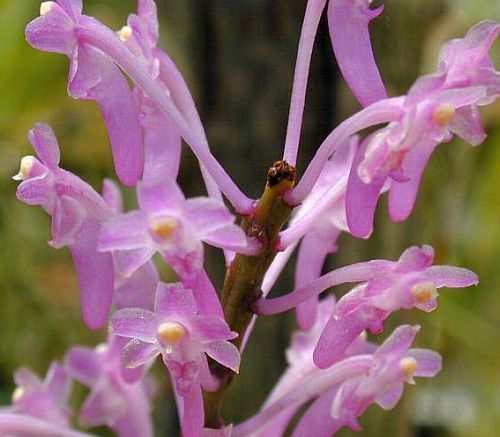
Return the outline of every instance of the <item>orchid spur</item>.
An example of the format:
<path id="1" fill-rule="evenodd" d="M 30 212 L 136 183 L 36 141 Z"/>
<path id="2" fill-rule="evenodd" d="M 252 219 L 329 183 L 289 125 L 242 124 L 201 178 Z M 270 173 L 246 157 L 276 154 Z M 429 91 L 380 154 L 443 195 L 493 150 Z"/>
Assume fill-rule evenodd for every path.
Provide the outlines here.
<path id="1" fill-rule="evenodd" d="M 299 42 L 283 155 L 269 167 L 263 194 L 257 199 L 248 198 L 214 156 L 189 87 L 170 56 L 159 48 L 159 24 L 154 0 L 138 0 L 138 9 L 116 33 L 84 12 L 82 0 L 61 0 L 41 2 L 40 15 L 26 27 L 26 39 L 36 49 L 63 54 L 70 59 L 68 91 L 73 98 L 96 101 L 103 115 L 118 180 L 134 189 L 137 208 L 124 209 L 119 186 L 107 179 L 102 195 L 76 176 L 60 167 L 60 150 L 49 126 L 38 123 L 28 136 L 38 156 L 22 159 L 17 197 L 26 204 L 40 206 L 52 217 L 52 247 L 70 249 L 78 273 L 83 318 L 91 329 L 109 325 L 107 342 L 95 349 L 76 346 L 67 351 L 63 366 L 55 365 L 44 383 L 22 370 L 15 378 L 25 392 L 14 396 L 13 408 L 0 414 L 0 431 L 63 436 L 84 435 L 70 427 L 66 402 L 70 378 L 91 389 L 78 417 L 84 429 L 104 425 L 120 436 L 153 435 L 151 365 L 160 355 L 164 372 L 170 377 L 183 437 L 282 435 L 294 424 L 293 436 L 330 435 L 343 427 L 359 430 L 359 418 L 372 403 L 391 410 L 402 396 L 404 383 L 414 384 L 413 376 L 433 377 L 442 369 L 439 353 L 411 346 L 420 326 L 401 325 L 379 345 L 366 339 L 366 330 L 379 335 L 388 316 L 402 309 L 436 310 L 439 287 L 467 287 L 479 283 L 476 274 L 464 268 L 433 265 L 434 251 L 429 245 L 409 247 L 396 262 L 382 259 L 360 262 L 322 273 L 328 255 L 342 249 L 338 239 L 343 232 L 362 239 L 372 235 L 374 211 L 381 194 L 389 192 L 389 214 L 394 221 L 406 220 L 412 209 L 425 165 L 436 147 L 456 135 L 477 146 L 485 138 L 478 107 L 493 103 L 500 93 L 500 77 L 488 54 L 500 31 L 500 24 L 487 20 L 473 27 L 464 38 L 453 40 L 442 49 L 436 72 L 417 79 L 406 95 L 390 97 L 375 62 L 368 24 L 382 13 L 383 7 L 372 9 L 370 0 L 308 0 Z M 226 393 L 239 371 L 244 350 L 258 316 L 272 315 L 295 308 L 299 327 L 287 355 L 289 366 L 258 413 L 238 425 L 221 413 Z M 327 16 L 333 52 L 345 80 L 363 108 L 330 131 L 307 167 L 299 172 L 297 165 L 311 58 L 322 14 Z M 183 140 L 197 158 L 207 195 L 187 198 L 178 180 Z M 294 290 L 279 297 L 268 297 L 294 249 L 298 248 Z M 205 264 L 205 244 L 223 250 L 226 274 L 222 285 L 210 276 Z M 333 297 L 318 298 L 325 290 L 343 283 L 357 284 L 336 301 Z M 41 403 L 51 404 L 51 414 L 40 414 L 27 400 L 31 392 Z M 157 262 L 171 266 L 172 276 L 160 275 Z M 297 413 L 307 402 L 312 402 L 300 418 Z"/>

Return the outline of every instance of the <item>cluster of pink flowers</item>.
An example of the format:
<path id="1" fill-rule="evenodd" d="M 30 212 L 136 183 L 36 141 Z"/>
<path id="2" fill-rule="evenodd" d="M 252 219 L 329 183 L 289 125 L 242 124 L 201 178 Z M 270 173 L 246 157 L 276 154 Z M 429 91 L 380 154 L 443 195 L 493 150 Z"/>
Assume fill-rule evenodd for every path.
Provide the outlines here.
<path id="1" fill-rule="evenodd" d="M 75 347 L 68 351 L 63 364 L 53 363 L 44 382 L 24 368 L 16 372 L 12 406 L 0 412 L 0 434 L 31 436 L 89 436 L 70 427 L 72 411 L 66 404 L 72 379 L 91 389 L 78 416 L 82 427 L 108 426 L 120 436 L 153 436 L 151 413 L 155 389 L 147 370 L 160 354 L 173 383 L 183 437 L 214 436 L 282 436 L 300 407 L 312 401 L 295 426 L 293 436 L 328 436 L 345 426 L 359 430 L 358 419 L 371 403 L 391 410 L 402 396 L 404 383 L 414 384 L 414 377 L 433 377 L 442 367 L 438 352 L 410 348 L 420 326 L 399 326 L 380 346 L 366 340 L 365 332 L 382 333 L 384 321 L 396 310 L 416 308 L 430 313 L 437 307 L 438 288 L 474 286 L 479 281 L 473 272 L 459 267 L 433 266 L 434 251 L 431 246 L 409 247 L 397 261 L 375 260 L 349 265 L 321 275 L 326 257 L 337 250 L 336 241 L 342 232 L 366 239 L 372 233 L 374 212 L 380 195 L 388 191 L 390 216 L 395 222 L 406 219 L 413 208 L 423 170 L 436 147 L 456 135 L 477 146 L 485 139 L 478 108 L 494 101 L 500 94 L 500 78 L 487 53 L 500 32 L 500 23 L 481 21 L 462 38 L 450 41 L 441 51 L 436 72 L 419 78 L 405 96 L 388 97 L 372 53 L 368 24 L 383 11 L 370 9 L 371 0 L 308 0 L 299 46 L 283 159 L 290 167 L 296 165 L 311 55 L 320 18 L 327 8 L 332 45 L 339 67 L 363 109 L 333 129 L 321 145 L 295 187 L 289 187 L 277 196 L 292 212 L 285 228 L 278 233 L 272 252 L 276 255 L 258 286 L 262 295 L 249 303 L 255 318 L 295 309 L 298 327 L 287 353 L 289 366 L 258 413 L 243 423 L 215 428 L 206 427 L 204 393 L 217 392 L 221 387 L 220 369 L 238 373 L 241 355 L 254 323 L 241 332 L 226 319 L 227 309 L 204 268 L 204 243 L 223 249 L 228 267 L 236 257 L 259 259 L 269 241 L 239 224 L 223 199 L 248 223 L 259 213 L 259 203 L 245 195 L 211 153 L 201 121 L 186 83 L 170 57 L 158 48 L 158 24 L 154 0 L 138 0 L 138 10 L 117 33 L 82 12 L 82 0 L 43 1 L 39 15 L 26 28 L 27 41 L 36 49 L 64 54 L 70 58 L 68 92 L 73 98 L 96 101 L 107 126 L 117 177 L 124 184 L 136 188 L 138 209 L 124 213 L 119 185 L 106 179 L 101 195 L 75 175 L 59 167 L 60 150 L 52 129 L 37 123 L 28 136 L 37 156 L 22 158 L 16 197 L 25 204 L 41 206 L 52 218 L 52 247 L 70 249 L 78 276 L 83 319 L 89 328 L 110 327 L 107 342 L 94 349 Z M 176 181 L 180 163 L 182 139 L 197 157 L 208 196 L 187 199 Z M 287 261 L 298 246 L 295 289 L 276 298 L 266 298 Z M 162 283 L 152 258 L 157 252 L 178 276 L 178 283 Z M 336 302 L 332 296 L 319 300 L 319 294 L 342 282 L 356 285 Z M 357 136 L 363 129 L 383 124 L 363 139 Z"/>

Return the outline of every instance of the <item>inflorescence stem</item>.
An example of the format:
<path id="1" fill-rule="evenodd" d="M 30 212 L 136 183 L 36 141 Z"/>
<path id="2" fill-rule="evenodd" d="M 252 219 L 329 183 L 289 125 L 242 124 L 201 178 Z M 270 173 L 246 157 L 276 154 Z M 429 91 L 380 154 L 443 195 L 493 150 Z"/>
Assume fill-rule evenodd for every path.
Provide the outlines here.
<path id="1" fill-rule="evenodd" d="M 261 286 L 266 272 L 277 253 L 276 249 L 279 241 L 279 232 L 290 216 L 293 209 L 282 200 L 282 195 L 294 185 L 296 176 L 295 167 L 290 165 L 285 161 L 276 161 L 269 170 L 267 176 L 267 182 L 263 195 L 256 205 L 254 213 L 243 220 L 242 227 L 249 237 L 257 238 L 263 244 L 259 255 L 249 256 L 238 253 L 227 271 L 222 294 L 222 302 L 226 320 L 231 329 L 239 334 L 233 342 L 239 348 L 254 314 L 251 309 L 252 304 L 262 295 Z M 213 428 L 221 427 L 220 409 L 225 391 L 232 381 L 234 373 L 230 370 L 214 362 L 211 369 L 222 381 L 218 391 L 206 394 L 205 401 L 206 426 Z"/>

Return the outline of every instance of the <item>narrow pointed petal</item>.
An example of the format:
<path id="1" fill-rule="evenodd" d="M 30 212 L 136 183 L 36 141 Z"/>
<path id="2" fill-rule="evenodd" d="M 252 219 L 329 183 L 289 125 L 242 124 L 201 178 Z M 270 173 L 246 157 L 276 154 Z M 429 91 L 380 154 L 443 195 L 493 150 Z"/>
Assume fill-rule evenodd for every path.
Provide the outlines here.
<path id="1" fill-rule="evenodd" d="M 234 220 L 234 216 L 229 211 L 221 201 L 206 197 L 197 197 L 187 200 L 187 210 L 188 218 L 193 224 L 196 229 L 199 229 L 201 234 L 204 235 L 225 226 L 233 224 Z"/>
<path id="2" fill-rule="evenodd" d="M 73 378 L 87 386 L 93 386 L 96 382 L 102 370 L 102 366 L 95 352 L 90 349 L 81 347 L 73 347 L 67 354 L 65 360 L 65 367 L 72 378 Z"/>
<path id="3" fill-rule="evenodd" d="M 143 265 L 150 261 L 155 252 L 155 248 L 147 246 L 147 247 L 137 249 L 118 251 L 113 253 L 113 261 L 116 272 L 126 278 L 130 277 Z"/>
<path id="4" fill-rule="evenodd" d="M 77 20 L 80 16 L 82 12 L 83 6 L 83 1 L 81 0 L 57 0 L 58 4 L 66 11 L 66 13 L 74 19 Z"/>
<path id="5" fill-rule="evenodd" d="M 197 307 L 200 313 L 205 314 L 214 314 L 224 319 L 224 315 L 220 300 L 213 284 L 204 269 L 202 269 L 194 274 L 181 277 L 184 286 L 189 289 L 192 290 Z"/>
<path id="6" fill-rule="evenodd" d="M 357 169 L 364 156 L 368 142 L 365 140 L 356 155 L 349 177 L 346 190 L 346 215 L 350 233 L 354 236 L 360 238 L 368 238 L 373 230 L 373 221 L 376 207 L 383 187 L 388 175 L 387 172 L 381 172 L 374 177 L 370 183 L 366 184 L 359 178 Z"/>
<path id="7" fill-rule="evenodd" d="M 392 220 L 396 222 L 400 222 L 406 220 L 412 211 L 416 200 L 421 179 L 425 168 L 436 146 L 434 141 L 425 139 L 410 150 L 402 165 L 402 173 L 409 179 L 403 183 L 392 179 L 389 194 L 389 213 Z"/>
<path id="8" fill-rule="evenodd" d="M 183 406 L 180 420 L 183 437 L 199 437 L 203 435 L 204 413 L 203 398 L 201 388 L 199 383 L 194 383 L 186 394 L 182 398 Z"/>
<path id="9" fill-rule="evenodd" d="M 176 209 L 178 205 L 184 202 L 184 196 L 181 190 L 174 180 L 168 179 L 163 179 L 161 182 L 152 184 L 142 182 L 137 185 L 137 192 L 138 202 L 141 209 L 148 213 L 156 213 L 160 210 L 168 208 Z"/>
<path id="10" fill-rule="evenodd" d="M 189 315 L 191 316 L 197 313 L 197 306 L 191 290 L 185 288 L 183 284 L 179 283 L 166 283 L 160 282 L 156 291 L 154 308 L 156 313 L 164 317 Z"/>
<path id="11" fill-rule="evenodd" d="M 474 146 L 481 144 L 487 136 L 482 124 L 481 116 L 478 108 L 474 105 L 462 107 L 457 109 L 449 125 L 449 129 L 455 134 L 469 143 Z"/>
<path id="12" fill-rule="evenodd" d="M 408 350 L 421 327 L 417 325 L 413 326 L 406 325 L 402 325 L 395 329 L 391 335 L 387 338 L 377 350 L 374 355 L 374 357 L 382 357 L 387 355 L 396 354 L 401 354 Z"/>
<path id="13" fill-rule="evenodd" d="M 366 323 L 361 311 L 355 311 L 339 320 L 331 318 L 326 325 L 320 337 L 313 354 L 314 363 L 321 369 L 327 368 L 340 359 L 345 351 L 366 328 Z"/>
<path id="14" fill-rule="evenodd" d="M 29 140 L 36 152 L 42 163 L 50 169 L 53 170 L 57 169 L 60 161 L 60 151 L 58 143 L 52 128 L 48 125 L 43 123 L 37 123 L 29 132 L 28 136 Z"/>
<path id="15" fill-rule="evenodd" d="M 369 9 L 370 0 L 330 0 L 328 8 L 328 22 L 333 49 L 339 66 L 345 79 L 359 102 L 364 106 L 371 104 L 379 100 L 387 98 L 387 94 L 374 58 L 368 27 L 370 21 L 382 12 L 383 7 L 373 10 Z"/>
<path id="16" fill-rule="evenodd" d="M 103 192 L 102 196 L 107 205 L 108 205 L 115 214 L 119 214 L 123 212 L 123 201 L 120 189 L 116 183 L 110 179 L 105 179 L 103 183 Z"/>
<path id="17" fill-rule="evenodd" d="M 436 352 L 431 350 L 415 348 L 408 351 L 407 355 L 414 358 L 417 362 L 417 369 L 414 376 L 423 377 L 434 377 L 437 373 L 441 371 L 442 367 L 442 359 L 440 355 Z"/>
<path id="18" fill-rule="evenodd" d="M 147 25 L 148 33 L 151 41 L 154 45 L 158 39 L 159 28 L 156 3 L 152 0 L 138 0 L 138 14 L 144 21 Z"/>
<path id="19" fill-rule="evenodd" d="M 381 407 L 385 410 L 390 410 L 394 408 L 399 401 L 403 393 L 404 388 L 404 384 L 401 382 L 392 385 L 386 392 L 379 395 L 375 398 L 375 402 Z"/>
<path id="20" fill-rule="evenodd" d="M 44 383 L 52 395 L 63 404 L 69 395 L 71 387 L 71 381 L 63 366 L 56 362 L 52 362 L 50 366 Z"/>
<path id="21" fill-rule="evenodd" d="M 233 344 L 227 341 L 222 340 L 220 341 L 215 341 L 208 343 L 203 346 L 203 350 L 212 358 L 226 367 L 238 373 L 241 359 L 240 354 L 237 347 Z"/>
<path id="22" fill-rule="evenodd" d="M 151 245 L 151 240 L 148 233 L 148 225 L 146 215 L 141 211 L 134 211 L 116 216 L 106 222 L 101 229 L 99 237 L 99 251 L 128 250 L 139 249 Z"/>
<path id="23" fill-rule="evenodd" d="M 236 333 L 231 331 L 226 322 L 222 319 L 213 315 L 208 316 L 206 315 L 199 315 L 191 320 L 190 325 L 193 330 L 205 341 L 224 340 L 232 339 L 237 337 Z"/>
<path id="24" fill-rule="evenodd" d="M 147 310 L 136 308 L 129 308 L 120 310 L 114 313 L 112 317 L 110 327 L 114 335 L 137 339 L 143 342 L 154 343 L 156 342 L 156 338 L 158 323 L 155 313 Z"/>
<path id="25" fill-rule="evenodd" d="M 247 247 L 247 240 L 244 231 L 238 226 L 232 224 L 211 231 L 201 236 L 201 239 L 208 244 L 215 247 L 236 251 L 244 251 Z"/>
<path id="26" fill-rule="evenodd" d="M 27 25 L 25 32 L 26 39 L 31 46 L 42 51 L 53 52 L 63 54 L 70 56 L 76 43 L 76 38 L 74 34 L 74 22 L 61 6 L 52 1 L 49 13 L 36 18 Z"/>
<path id="27" fill-rule="evenodd" d="M 312 436 L 319 437 L 331 437 L 338 428 L 340 424 L 338 420 L 333 419 L 330 413 L 332 403 L 338 387 L 334 387 L 314 401 L 301 418 L 293 432 L 292 437 L 308 437 Z"/>
<path id="28" fill-rule="evenodd" d="M 101 253 L 97 251 L 97 236 L 99 228 L 98 224 L 92 221 L 87 221 L 84 225 L 77 242 L 70 247 L 71 252 L 77 273 L 79 282 L 81 304 L 84 321 L 89 328 L 94 329 L 100 328 L 106 324 L 112 301 L 114 286 L 114 274 L 112 256 L 108 253 Z"/>
<path id="29" fill-rule="evenodd" d="M 404 251 L 400 257 L 395 268 L 395 272 L 403 273 L 415 271 L 420 271 L 424 270 L 428 268 L 432 265 L 434 258 L 434 250 L 431 246 L 427 245 L 423 245 L 422 247 L 412 246 Z"/>
<path id="30" fill-rule="evenodd" d="M 13 375 L 15 384 L 19 386 L 27 387 L 40 386 L 42 383 L 38 376 L 29 369 L 24 367 L 23 367 L 16 370 Z"/>
<path id="31" fill-rule="evenodd" d="M 468 269 L 450 266 L 432 266 L 424 274 L 425 278 L 429 280 L 435 284 L 437 288 L 443 287 L 456 288 L 460 288 L 478 284 L 479 280 L 477 275 Z"/>
<path id="32" fill-rule="evenodd" d="M 142 136 L 136 104 L 128 84 L 119 69 L 115 66 L 97 50 L 87 45 L 76 46 L 72 59 L 68 89 L 69 94 L 73 97 L 96 101 L 102 112 L 110 140 L 116 172 L 121 181 L 127 185 L 135 185 L 142 175 L 143 165 L 143 155 Z"/>
<path id="33" fill-rule="evenodd" d="M 146 365 L 152 361 L 160 352 L 157 345 L 150 343 L 144 343 L 139 340 L 135 339 L 128 342 L 123 351 L 122 360 L 124 365 L 130 369 L 134 369 Z"/>

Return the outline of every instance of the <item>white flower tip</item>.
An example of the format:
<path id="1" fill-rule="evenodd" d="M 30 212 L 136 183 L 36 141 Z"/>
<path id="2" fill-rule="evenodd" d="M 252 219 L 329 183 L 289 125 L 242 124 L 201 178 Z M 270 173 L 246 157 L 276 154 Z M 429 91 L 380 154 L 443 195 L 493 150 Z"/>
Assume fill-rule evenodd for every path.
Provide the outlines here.
<path id="1" fill-rule="evenodd" d="M 95 352 L 100 354 L 104 354 L 107 350 L 108 346 L 106 343 L 99 343 L 95 348 Z"/>
<path id="2" fill-rule="evenodd" d="M 26 180 L 29 176 L 33 167 L 34 163 L 36 162 L 36 158 L 33 156 L 28 155 L 28 156 L 23 157 L 21 160 L 20 168 L 18 173 L 12 177 L 12 179 L 18 181 L 22 181 Z"/>
<path id="3" fill-rule="evenodd" d="M 417 361 L 412 357 L 405 357 L 400 360 L 399 365 L 400 369 L 404 376 L 407 381 L 411 382 L 413 377 L 417 371 L 418 365 Z"/>
<path id="4" fill-rule="evenodd" d="M 423 303 L 427 302 L 432 299 L 435 299 L 438 295 L 437 289 L 434 283 L 429 281 L 425 281 L 417 284 L 411 289 L 411 293 L 415 298 L 418 303 Z"/>
<path id="5" fill-rule="evenodd" d="M 167 239 L 176 231 L 178 227 L 178 223 L 176 219 L 171 217 L 161 217 L 163 218 L 158 218 L 151 221 L 149 225 L 150 228 L 153 233 L 162 240 Z"/>
<path id="6" fill-rule="evenodd" d="M 51 1 L 45 1 L 47 2 L 42 2 L 40 6 L 40 15 L 43 16 L 49 13 L 51 10 L 55 2 Z"/>
<path id="7" fill-rule="evenodd" d="M 12 395 L 12 402 L 14 403 L 20 400 L 21 398 L 25 393 L 25 388 L 20 386 L 17 386 Z"/>
<path id="8" fill-rule="evenodd" d="M 119 39 L 124 42 L 128 41 L 132 35 L 133 33 L 133 31 L 131 27 L 127 26 L 123 26 L 121 30 L 119 32 Z"/>
<path id="9" fill-rule="evenodd" d="M 185 327 L 179 323 L 175 322 L 163 322 L 158 326 L 157 331 L 157 336 L 167 347 L 177 343 L 183 339 L 187 335 L 187 331 Z"/>
<path id="10" fill-rule="evenodd" d="M 443 103 L 438 106 L 434 111 L 433 116 L 433 121 L 441 126 L 446 126 L 451 120 L 455 113 L 455 108 L 451 104 L 447 103 Z"/>

